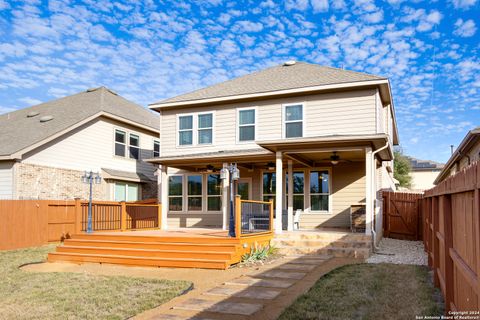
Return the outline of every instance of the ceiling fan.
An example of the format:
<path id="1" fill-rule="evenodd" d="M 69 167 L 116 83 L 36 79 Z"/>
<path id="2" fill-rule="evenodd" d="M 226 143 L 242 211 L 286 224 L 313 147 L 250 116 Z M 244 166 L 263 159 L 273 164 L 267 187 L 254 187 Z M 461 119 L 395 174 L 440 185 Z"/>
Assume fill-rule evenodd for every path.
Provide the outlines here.
<path id="1" fill-rule="evenodd" d="M 330 161 L 332 165 L 335 165 L 339 163 L 340 162 L 352 162 L 349 160 L 345 159 L 341 159 L 339 155 L 338 155 L 336 151 L 333 151 L 332 155 L 328 158 L 324 159 L 321 160 L 326 160 Z"/>

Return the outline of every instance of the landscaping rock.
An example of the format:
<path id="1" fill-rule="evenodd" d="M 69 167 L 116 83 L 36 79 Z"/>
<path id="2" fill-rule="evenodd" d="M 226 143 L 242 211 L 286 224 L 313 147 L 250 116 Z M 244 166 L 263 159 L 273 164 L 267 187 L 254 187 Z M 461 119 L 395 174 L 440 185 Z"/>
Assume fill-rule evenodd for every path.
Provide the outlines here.
<path id="1" fill-rule="evenodd" d="M 419 241 L 415 241 L 399 240 L 387 238 L 383 238 L 379 245 L 380 250 L 369 257 L 366 261 L 368 263 L 385 263 L 402 264 L 423 265 L 427 265 L 427 256 L 424 250 L 423 242 Z"/>

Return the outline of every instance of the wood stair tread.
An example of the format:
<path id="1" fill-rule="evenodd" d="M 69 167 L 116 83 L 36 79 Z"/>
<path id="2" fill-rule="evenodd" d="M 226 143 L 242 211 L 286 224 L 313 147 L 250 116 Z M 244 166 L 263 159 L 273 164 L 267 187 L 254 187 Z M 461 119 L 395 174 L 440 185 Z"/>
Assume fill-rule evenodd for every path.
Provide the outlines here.
<path id="1" fill-rule="evenodd" d="M 163 253 L 193 253 L 216 254 L 228 254 L 233 255 L 233 252 L 223 251 L 209 251 L 201 250 L 197 251 L 187 250 L 175 250 L 153 249 L 142 249 L 134 248 L 112 247 L 104 247 L 82 246 L 78 246 L 64 245 L 59 247 L 60 248 L 82 249 L 101 250 L 124 251 L 130 251 L 150 253 L 150 252 Z"/>
<path id="2" fill-rule="evenodd" d="M 175 245 L 180 246 L 185 245 L 203 247 L 229 247 L 227 248 L 235 247 L 239 244 L 236 243 L 229 244 L 223 243 L 202 243 L 180 242 L 174 242 L 152 241 L 141 241 L 119 240 L 113 240 L 105 239 L 107 240 L 91 239 L 86 239 L 82 238 L 78 239 L 75 238 L 65 239 L 65 244 L 71 241 L 80 242 L 84 242 L 107 243 L 131 244 L 146 245 Z"/>

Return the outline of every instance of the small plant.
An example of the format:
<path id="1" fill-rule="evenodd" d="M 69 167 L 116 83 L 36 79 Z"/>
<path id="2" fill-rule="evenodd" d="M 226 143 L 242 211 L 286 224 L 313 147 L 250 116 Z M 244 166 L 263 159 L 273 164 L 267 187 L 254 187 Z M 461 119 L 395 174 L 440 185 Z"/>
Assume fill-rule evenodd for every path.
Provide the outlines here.
<path id="1" fill-rule="evenodd" d="M 278 250 L 277 248 L 270 244 L 265 246 L 260 246 L 254 245 L 256 246 L 251 247 L 250 252 L 243 255 L 242 258 L 242 262 L 247 263 L 252 263 L 265 260 L 270 256 L 276 254 Z"/>

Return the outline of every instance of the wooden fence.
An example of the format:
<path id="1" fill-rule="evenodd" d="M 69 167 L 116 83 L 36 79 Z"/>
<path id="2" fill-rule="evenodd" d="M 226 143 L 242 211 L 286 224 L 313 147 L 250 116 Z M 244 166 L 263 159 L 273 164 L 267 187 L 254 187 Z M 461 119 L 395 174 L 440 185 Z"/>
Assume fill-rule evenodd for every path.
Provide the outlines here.
<path id="1" fill-rule="evenodd" d="M 423 194 L 419 193 L 397 192 L 391 192 L 386 191 L 382 192 L 383 202 L 383 237 L 407 240 L 422 240 L 422 231 L 421 206 Z"/>
<path id="2" fill-rule="evenodd" d="M 434 188 L 426 191 L 422 200 L 423 210 L 422 210 L 424 241 L 425 249 L 428 255 L 428 263 L 433 272 L 435 285 L 440 288 L 445 299 L 446 311 L 476 311 L 480 310 L 480 215 L 480 198 L 479 194 L 480 184 L 480 162 L 478 162 L 442 182 Z"/>
<path id="3" fill-rule="evenodd" d="M 0 250 L 4 250 L 43 245 L 49 242 L 57 242 L 69 237 L 73 234 L 86 231 L 88 216 L 88 202 L 80 200 L 0 200 Z M 92 204 L 92 226 L 94 231 L 118 231 L 161 228 L 161 205 L 119 202 L 95 201 Z"/>

